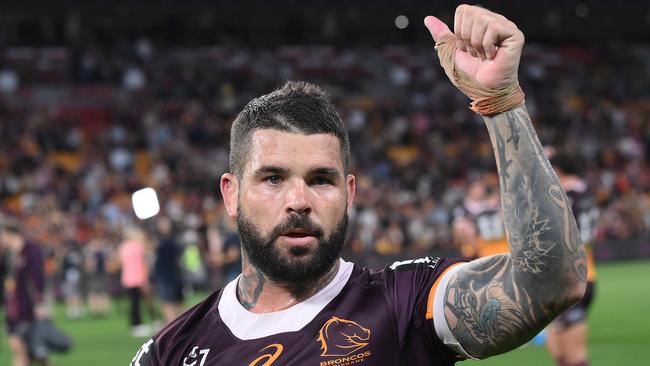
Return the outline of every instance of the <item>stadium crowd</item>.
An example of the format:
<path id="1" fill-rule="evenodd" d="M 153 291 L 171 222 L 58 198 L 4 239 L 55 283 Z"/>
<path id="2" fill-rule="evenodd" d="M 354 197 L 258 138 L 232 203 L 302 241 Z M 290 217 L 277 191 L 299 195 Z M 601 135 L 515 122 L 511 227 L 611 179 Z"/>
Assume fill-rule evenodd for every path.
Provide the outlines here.
<path id="1" fill-rule="evenodd" d="M 221 47 L 184 49 L 158 49 L 144 38 L 132 45 L 120 45 L 113 49 L 7 48 L 0 57 L 0 206 L 3 214 L 19 218 L 28 237 L 42 244 L 46 256 L 46 274 L 53 294 L 72 295 L 107 278 L 106 292 L 119 293 L 119 249 L 126 227 L 139 226 L 148 233 L 144 244 L 153 275 L 159 218 L 136 220 L 131 204 L 131 193 L 148 185 L 157 191 L 164 217 L 172 219 L 177 243 L 185 249 L 178 259 L 189 282 L 214 288 L 239 273 L 239 250 L 236 229 L 225 216 L 218 190 L 219 176 L 228 169 L 228 126 L 249 99 L 274 89 L 288 79 L 310 80 L 324 86 L 335 100 L 352 140 L 353 173 L 357 176 L 356 208 L 352 214 L 347 255 L 369 266 L 380 266 L 394 259 L 432 254 L 447 255 L 457 252 L 450 234 L 451 214 L 472 181 L 481 180 L 494 191 L 498 188 L 494 158 L 483 122 L 467 108 L 469 102 L 446 81 L 430 50 L 398 46 L 375 49 L 344 49 L 329 47 L 288 47 L 256 50 Z M 601 213 L 599 241 L 647 238 L 650 223 L 650 46 L 611 44 L 594 46 L 526 46 L 520 76 L 529 110 L 545 146 L 568 155 L 595 193 Z M 69 315 L 75 317 L 79 311 L 72 300 Z M 62 278 L 73 288 L 58 288 Z"/>

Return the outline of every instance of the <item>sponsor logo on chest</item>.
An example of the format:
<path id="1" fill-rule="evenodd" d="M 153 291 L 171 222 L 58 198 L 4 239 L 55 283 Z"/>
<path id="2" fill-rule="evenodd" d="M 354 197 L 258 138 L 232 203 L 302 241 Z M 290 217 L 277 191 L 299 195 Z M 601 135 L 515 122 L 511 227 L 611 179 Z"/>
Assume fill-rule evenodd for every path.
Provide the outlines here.
<path id="1" fill-rule="evenodd" d="M 248 366 L 271 366 L 275 361 L 282 353 L 284 349 L 282 344 L 277 343 L 267 346 L 259 351 L 262 355 L 258 357 L 251 362 L 250 362 Z"/>

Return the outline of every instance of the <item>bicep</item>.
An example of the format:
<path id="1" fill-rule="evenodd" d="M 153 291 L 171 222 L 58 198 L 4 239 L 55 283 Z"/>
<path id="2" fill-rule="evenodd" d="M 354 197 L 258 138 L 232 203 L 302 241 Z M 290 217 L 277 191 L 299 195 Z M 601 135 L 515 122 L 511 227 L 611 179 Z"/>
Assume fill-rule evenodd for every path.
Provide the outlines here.
<path id="1" fill-rule="evenodd" d="M 467 264 L 450 274 L 447 285 L 437 294 L 443 297 L 438 300 L 444 314 L 444 324 L 465 355 L 475 358 L 483 358 L 508 351 L 517 347 L 528 340 L 540 330 L 537 325 L 541 321 L 534 315 L 539 313 L 528 294 L 513 281 L 510 254 L 503 254 L 478 259 Z"/>

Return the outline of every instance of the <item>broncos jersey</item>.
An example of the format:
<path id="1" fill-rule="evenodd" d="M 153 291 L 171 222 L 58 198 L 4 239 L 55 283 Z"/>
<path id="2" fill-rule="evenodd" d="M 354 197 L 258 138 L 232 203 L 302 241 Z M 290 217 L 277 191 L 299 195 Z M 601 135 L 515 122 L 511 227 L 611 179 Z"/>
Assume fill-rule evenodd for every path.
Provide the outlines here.
<path id="1" fill-rule="evenodd" d="M 461 248 L 463 255 L 472 258 L 477 258 L 499 254 L 509 253 L 509 249 L 503 219 L 502 212 L 499 206 L 495 206 L 483 203 L 470 207 L 465 204 L 463 204 L 455 208 L 453 212 L 454 219 L 463 217 L 471 221 L 475 225 L 477 236 L 476 241 L 476 248 Z"/>
<path id="2" fill-rule="evenodd" d="M 576 219 L 582 241 L 585 245 L 588 263 L 588 270 L 587 277 L 588 281 L 593 282 L 596 280 L 596 276 L 595 263 L 593 257 L 593 244 L 596 238 L 597 224 L 599 218 L 600 212 L 594 196 L 589 190 L 586 184 L 582 183 L 566 189 L 566 193 L 571 203 L 573 213 Z"/>
<path id="3" fill-rule="evenodd" d="M 336 277 L 326 287 L 310 298 L 285 310 L 269 313 L 251 313 L 243 308 L 236 297 L 237 279 L 231 282 L 179 317 L 143 345 L 132 360 L 130 366 L 210 366 L 217 365 L 240 366 L 332 366 L 363 365 L 372 366 L 395 365 L 451 365 L 462 358 L 444 343 L 450 338 L 438 323 L 447 323 L 437 314 L 434 327 L 434 312 L 442 313 L 443 295 L 435 295 L 438 285 L 446 287 L 446 280 L 440 281 L 442 273 L 460 263 L 456 260 L 425 257 L 420 259 L 398 262 L 380 271 L 372 271 L 342 260 Z"/>

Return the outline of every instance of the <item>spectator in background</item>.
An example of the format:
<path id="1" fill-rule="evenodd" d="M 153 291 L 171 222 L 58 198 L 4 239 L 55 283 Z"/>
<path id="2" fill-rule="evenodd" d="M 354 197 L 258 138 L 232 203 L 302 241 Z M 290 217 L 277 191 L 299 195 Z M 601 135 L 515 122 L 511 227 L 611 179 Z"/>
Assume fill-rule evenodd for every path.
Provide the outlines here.
<path id="1" fill-rule="evenodd" d="M 0 309 L 4 308 L 5 304 L 5 281 L 7 277 L 9 269 L 9 252 L 5 247 L 0 241 Z"/>
<path id="2" fill-rule="evenodd" d="M 69 319 L 78 319 L 85 315 L 83 290 L 84 264 L 84 256 L 80 244 L 74 240 L 68 240 L 62 266 L 63 288 L 66 305 L 66 314 Z"/>
<path id="3" fill-rule="evenodd" d="M 593 246 L 597 232 L 596 227 L 600 213 L 593 193 L 585 180 L 581 178 L 578 165 L 574 164 L 566 155 L 558 154 L 553 157 L 551 161 L 560 181 L 571 203 L 572 210 L 579 228 L 581 238 L 585 246 L 587 257 L 587 285 L 585 293 L 580 301 L 557 317 L 548 327 L 548 336 L 547 347 L 557 366 L 589 366 L 587 347 L 588 326 L 587 316 L 594 299 L 597 275 L 593 255 Z"/>
<path id="4" fill-rule="evenodd" d="M 9 254 L 8 249 L 6 249 L 4 245 L 0 239 L 0 311 L 4 311 L 5 307 L 5 282 L 7 278 L 9 269 Z M 0 221 L 2 218 L 0 215 Z"/>
<path id="5" fill-rule="evenodd" d="M 481 177 L 469 183 L 466 196 L 460 204 L 453 210 L 453 240 L 463 256 L 474 259 L 499 254 L 508 253 L 508 242 L 504 226 L 501 207 L 497 191 L 490 192 L 485 181 L 485 177 Z"/>
<path id="6" fill-rule="evenodd" d="M 189 229 L 184 231 L 181 236 L 180 241 L 184 247 L 182 257 L 182 264 L 184 275 L 188 285 L 188 290 L 190 294 L 198 287 L 204 284 L 206 280 L 206 271 L 203 263 L 201 250 L 200 247 L 200 237 L 196 230 Z"/>
<path id="7" fill-rule="evenodd" d="M 38 244 L 27 240 L 21 231 L 19 222 L 6 218 L 0 222 L 0 244 L 10 252 L 9 268 L 5 287 L 6 299 L 6 320 L 9 337 L 9 343 L 13 358 L 12 366 L 28 366 L 30 362 L 27 346 L 27 337 L 31 327 L 36 319 L 43 319 L 48 317 L 49 312 L 44 303 L 44 289 L 45 285 L 44 272 L 44 259 Z M 39 361 L 47 365 L 47 359 Z"/>
<path id="8" fill-rule="evenodd" d="M 180 315 L 184 309 L 183 304 L 184 300 L 182 264 L 183 248 L 178 242 L 176 232 L 173 226 L 173 222 L 167 217 L 163 216 L 159 218 L 157 227 L 159 236 L 155 254 L 155 259 L 152 276 L 154 291 L 157 296 L 161 299 L 162 303 L 161 309 L 164 321 L 167 324 Z"/>
<path id="9" fill-rule="evenodd" d="M 85 253 L 85 265 L 88 281 L 88 303 L 91 316 L 105 316 L 110 309 L 110 300 L 108 294 L 108 277 L 107 264 L 108 256 L 107 252 L 109 245 L 104 240 L 98 239 L 92 239 L 89 243 Z"/>
<path id="10" fill-rule="evenodd" d="M 220 276 L 219 279 L 223 285 L 233 280 L 241 273 L 241 252 L 240 237 L 235 224 L 232 221 L 224 220 L 222 229 L 215 226 L 208 228 L 208 237 L 210 252 L 210 258 L 211 264 L 215 266 L 219 271 Z"/>
<path id="11" fill-rule="evenodd" d="M 148 275 L 149 271 L 146 259 L 146 242 L 147 238 L 142 230 L 133 226 L 129 226 L 124 231 L 124 239 L 119 248 L 119 257 L 121 265 L 121 284 L 127 294 L 129 302 L 129 318 L 133 337 L 143 337 L 148 335 L 151 331 L 150 326 L 143 323 L 141 309 L 141 304 L 145 295 L 150 291 L 148 281 Z"/>

